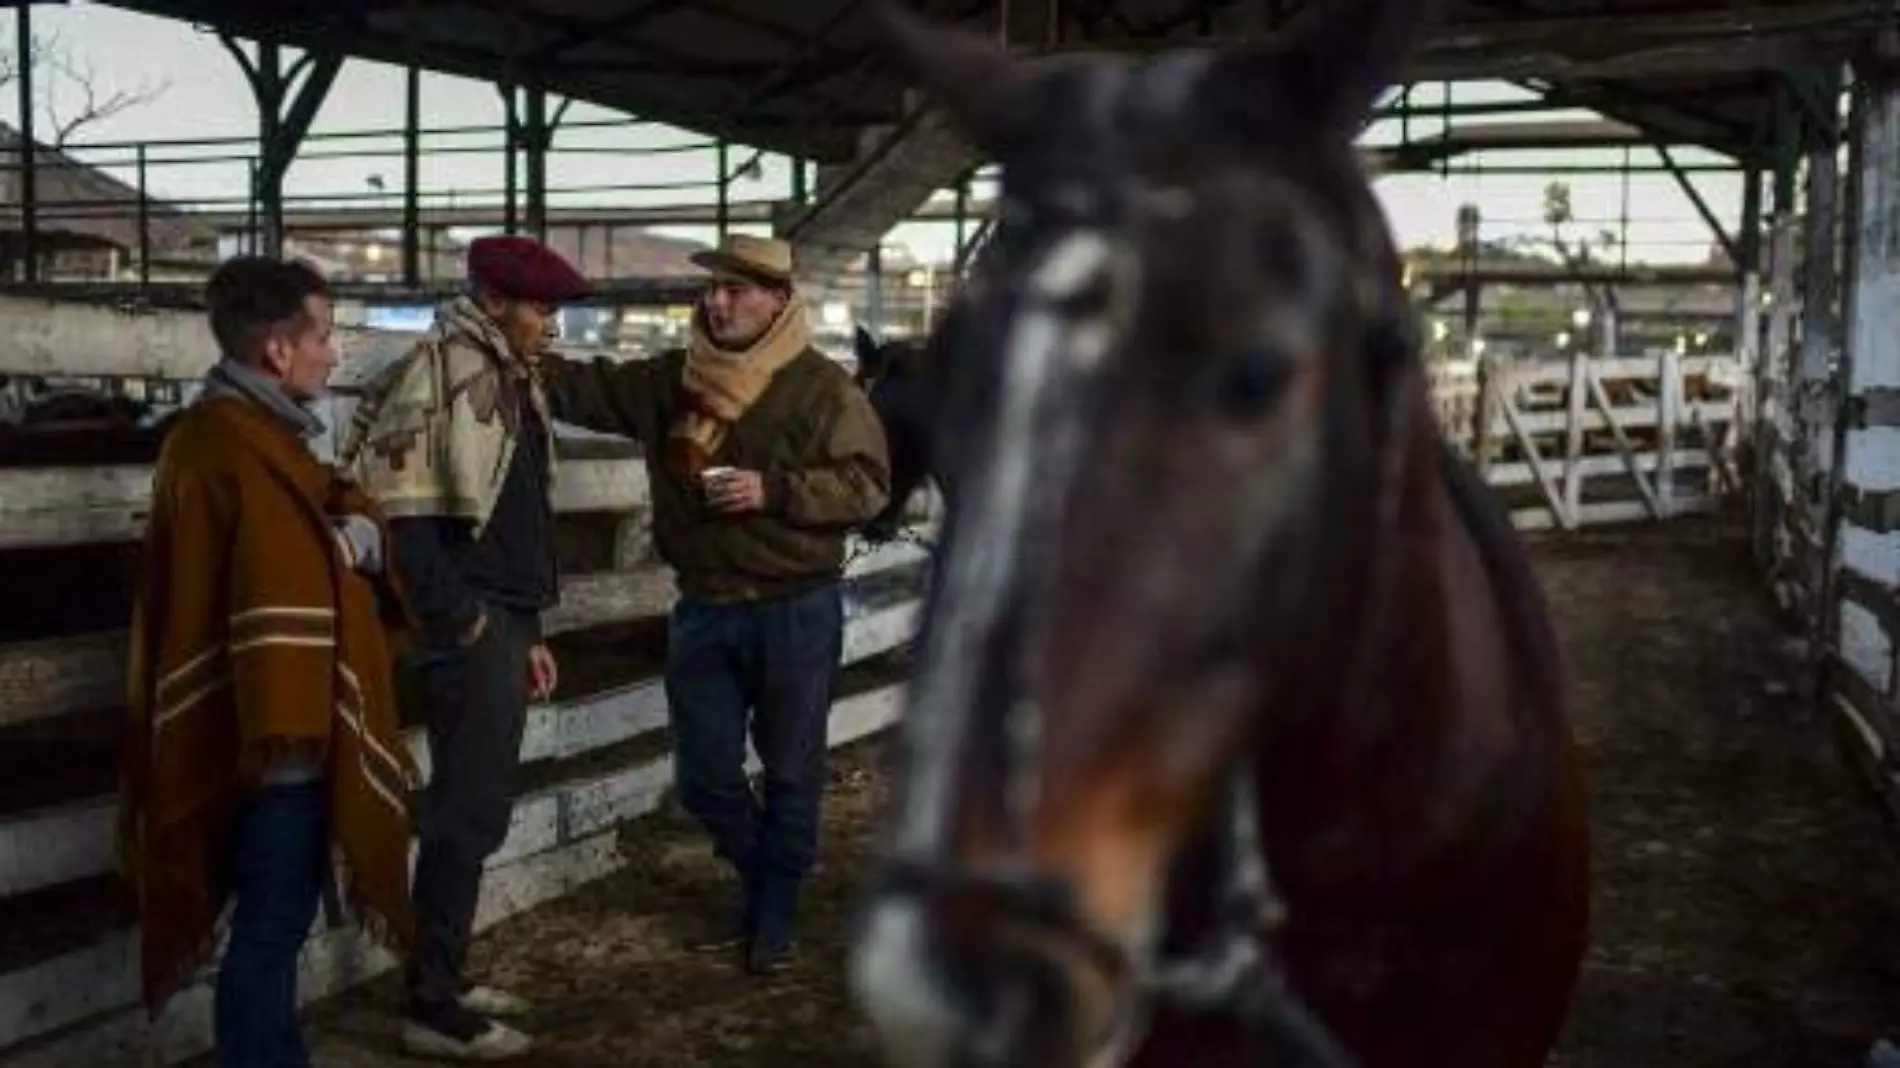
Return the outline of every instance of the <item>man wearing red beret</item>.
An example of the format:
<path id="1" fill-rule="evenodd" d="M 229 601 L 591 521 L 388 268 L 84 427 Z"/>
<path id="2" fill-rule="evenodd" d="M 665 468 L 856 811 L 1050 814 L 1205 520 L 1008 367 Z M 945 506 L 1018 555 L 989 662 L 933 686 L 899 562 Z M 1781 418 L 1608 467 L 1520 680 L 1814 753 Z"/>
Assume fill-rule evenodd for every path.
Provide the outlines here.
<path id="1" fill-rule="evenodd" d="M 676 573 L 681 594 L 670 619 L 666 680 L 678 795 L 737 875 L 743 893 L 730 921 L 711 933 L 704 948 L 739 951 L 754 973 L 776 973 L 791 956 L 798 891 L 815 858 L 826 763 L 826 726 L 842 645 L 841 581 L 846 534 L 879 514 L 890 492 L 887 448 L 880 421 L 846 371 L 812 347 L 804 304 L 794 290 L 790 248 L 781 241 L 732 234 L 723 248 L 694 256 L 713 276 L 695 317 L 692 347 L 648 360 L 548 361 L 549 400 L 557 417 L 590 429 L 633 436 L 646 446 L 655 548 Z M 748 731 L 764 767 L 757 795 L 746 778 L 745 747 Z"/>
<path id="2" fill-rule="evenodd" d="M 587 295 L 586 280 L 556 253 L 524 237 L 489 237 L 475 241 L 468 252 L 468 293 L 439 307 L 432 335 L 368 384 L 341 453 L 391 518 L 396 564 L 423 629 L 413 664 L 425 699 L 433 772 L 417 816 L 419 848 L 414 877 L 416 940 L 408 970 L 409 1002 L 402 1043 L 409 1054 L 489 1062 L 524 1055 L 532 1045 L 527 1036 L 493 1018 L 525 1013 L 527 1004 L 511 994 L 466 980 L 464 966 L 485 861 L 501 843 L 508 829 L 527 702 L 553 692 L 555 661 L 542 639 L 541 614 L 559 600 L 551 498 L 555 464 L 550 415 L 538 368 L 554 332 L 559 305 Z"/>

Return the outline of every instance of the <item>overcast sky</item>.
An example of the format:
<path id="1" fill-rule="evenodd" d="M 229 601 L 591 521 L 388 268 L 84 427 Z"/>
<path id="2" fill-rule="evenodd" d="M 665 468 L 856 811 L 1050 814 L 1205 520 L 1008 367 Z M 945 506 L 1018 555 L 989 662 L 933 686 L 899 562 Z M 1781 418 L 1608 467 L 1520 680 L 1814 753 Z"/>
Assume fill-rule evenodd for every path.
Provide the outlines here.
<path id="1" fill-rule="evenodd" d="M 34 8 L 35 31 L 57 35 L 72 58 L 95 71 L 99 93 L 168 84 L 160 100 L 87 128 L 78 144 L 255 135 L 258 113 L 238 64 L 214 36 L 189 25 L 81 2 Z M 1454 174 L 1449 180 L 1412 174 L 1382 178 L 1376 187 L 1402 245 L 1451 243 L 1457 205 L 1476 201 L 1485 215 L 1487 235 L 1538 230 L 1545 176 Z M 1630 259 L 1654 262 L 1702 261 L 1713 238 L 1671 177 L 1663 174 L 1638 174 L 1625 181 L 1619 176 L 1562 175 L 1572 186 L 1575 214 L 1591 228 L 1616 227 L 1626 211 L 1632 221 Z M 711 149 L 655 155 L 566 149 L 619 149 L 704 143 L 703 136 L 662 126 L 562 130 L 550 161 L 550 189 L 711 180 L 715 168 Z M 316 121 L 315 130 L 337 132 L 401 128 L 404 78 L 399 68 L 351 59 L 345 66 Z M 380 159 L 303 159 L 291 171 L 287 190 L 294 195 L 359 195 L 371 192 L 371 178 L 380 175 L 392 195 L 400 191 L 402 172 L 399 139 L 307 144 L 306 153 L 374 150 Z M 502 100 L 491 86 L 463 79 L 424 75 L 423 126 L 500 125 Z M 424 196 L 453 194 L 477 199 L 502 187 L 503 173 L 498 151 L 424 156 Z M 153 194 L 180 200 L 227 198 L 242 206 L 246 182 L 244 163 L 151 166 Z M 707 188 L 577 194 L 550 192 L 550 204 L 710 202 Z M 1696 184 L 1731 229 L 1739 216 L 1740 180 L 1733 174 L 1700 174 Z M 1473 158 L 1482 164 L 1618 162 L 1623 152 L 1598 150 L 1566 153 L 1492 153 Z M 908 224 L 890 238 L 931 259 L 945 254 L 952 236 L 948 225 Z M 735 199 L 785 196 L 789 171 L 783 160 L 767 156 L 761 179 L 735 185 Z M 625 120 L 627 116 L 578 102 L 567 111 L 567 123 Z M 153 159 L 243 153 L 247 148 L 154 148 Z M 1457 88 L 1458 99 L 1523 95 L 1508 87 L 1470 83 Z M 499 145 L 498 132 L 481 136 L 437 139 L 433 147 Z M 72 82 L 53 80 L 54 102 L 70 110 L 77 100 Z M 11 87 L 0 101 L 0 121 L 15 122 L 15 98 Z M 128 151 L 78 153 L 95 163 L 129 159 Z M 1397 140 L 1396 122 L 1369 131 L 1369 141 Z M 13 14 L 0 14 L 1 41 L 14 41 Z M 1712 162 L 1716 157 L 1687 150 L 1677 155 L 1683 162 Z M 1644 149 L 1633 156 L 1640 163 L 1654 163 L 1654 153 Z M 1414 137 L 1438 127 L 1414 120 Z"/>

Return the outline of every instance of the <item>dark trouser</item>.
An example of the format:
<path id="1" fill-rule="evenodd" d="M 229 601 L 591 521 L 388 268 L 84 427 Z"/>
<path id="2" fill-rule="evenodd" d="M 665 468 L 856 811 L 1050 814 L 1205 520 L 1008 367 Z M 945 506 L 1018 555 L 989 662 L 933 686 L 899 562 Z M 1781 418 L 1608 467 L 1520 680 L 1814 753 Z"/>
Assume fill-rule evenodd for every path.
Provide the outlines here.
<path id="1" fill-rule="evenodd" d="M 843 642 L 841 588 L 834 583 L 803 594 L 761 602 L 721 605 L 682 597 L 671 614 L 666 681 L 679 797 L 685 809 L 711 834 L 717 853 L 735 867 L 747 888 L 746 936 L 775 946 L 791 939 L 798 885 L 816 858 L 820 807 L 826 772 L 826 725 Z M 755 796 L 744 773 L 747 727 L 763 767 L 760 795 Z"/>
<path id="2" fill-rule="evenodd" d="M 487 630 L 469 649 L 429 650 L 416 658 L 426 701 L 432 772 L 417 813 L 418 852 L 412 889 L 417 926 L 416 944 L 408 975 L 412 1000 L 429 1006 L 453 1003 L 459 995 L 484 864 L 506 837 L 513 803 L 527 701 L 527 658 L 536 636 L 534 616 L 489 605 Z"/>
<path id="3" fill-rule="evenodd" d="M 235 827 L 233 869 L 234 904 L 228 945 L 215 986 L 214 1026 L 219 1068 L 308 1068 L 310 1061 L 300 1029 L 297 1004 L 298 957 L 314 923 L 328 860 L 328 805 L 325 784 L 315 783 L 266 787 L 240 814 Z"/>

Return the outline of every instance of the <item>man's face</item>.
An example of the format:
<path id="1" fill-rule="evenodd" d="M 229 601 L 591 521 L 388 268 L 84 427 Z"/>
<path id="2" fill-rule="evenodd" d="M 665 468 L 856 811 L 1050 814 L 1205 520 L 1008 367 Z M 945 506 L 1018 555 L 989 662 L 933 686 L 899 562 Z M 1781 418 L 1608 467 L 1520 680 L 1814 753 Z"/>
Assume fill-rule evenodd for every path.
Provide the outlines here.
<path id="1" fill-rule="evenodd" d="M 530 363 L 536 362 L 550 349 L 556 333 L 558 306 L 552 303 L 505 298 L 488 294 L 482 298 L 483 309 L 496 323 L 516 356 Z"/>
<path id="2" fill-rule="evenodd" d="M 274 333 L 265 341 L 263 365 L 266 371 L 281 381 L 285 390 L 295 401 L 308 402 L 321 397 L 339 360 L 333 337 L 334 315 L 331 299 L 320 295 L 305 297 L 302 317 Z"/>
<path id="3" fill-rule="evenodd" d="M 788 297 L 784 291 L 729 277 L 719 277 L 711 283 L 704 298 L 707 325 L 713 341 L 724 349 L 743 349 L 756 342 L 771 326 L 785 306 Z"/>

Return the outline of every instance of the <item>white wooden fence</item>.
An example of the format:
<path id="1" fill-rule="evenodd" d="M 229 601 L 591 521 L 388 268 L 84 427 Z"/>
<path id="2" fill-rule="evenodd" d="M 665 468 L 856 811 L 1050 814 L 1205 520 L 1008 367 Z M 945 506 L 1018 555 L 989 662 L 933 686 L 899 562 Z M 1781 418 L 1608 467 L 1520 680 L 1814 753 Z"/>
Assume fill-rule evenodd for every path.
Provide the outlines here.
<path id="1" fill-rule="evenodd" d="M 1813 700 L 1834 715 L 1846 750 L 1891 809 L 1900 815 L 1900 300 L 1900 84 L 1888 58 L 1859 71 L 1844 153 L 1830 144 L 1812 147 L 1803 163 L 1800 210 L 1784 210 L 1770 227 L 1769 300 L 1760 375 L 1755 550 L 1773 592 L 1803 638 L 1812 663 Z"/>
<path id="2" fill-rule="evenodd" d="M 207 971 L 151 1026 L 136 1003 L 136 957 L 130 929 L 112 924 L 42 952 L 32 949 L 31 927 L 60 914 L 67 892 L 110 875 L 116 798 L 80 789 L 50 807 L 0 813 L 0 928 L 9 925 L 0 949 L 0 1066 L 46 1068 L 173 1062 L 209 1049 L 211 993 Z M 531 708 L 521 754 L 537 786 L 517 798 L 507 839 L 490 862 L 477 922 L 483 928 L 618 869 L 616 826 L 655 810 L 671 780 L 670 761 L 662 755 L 632 755 L 665 727 L 665 700 L 656 679 L 625 676 L 595 690 Z M 191 379 L 208 367 L 213 349 L 200 317 L 176 314 L 126 315 L 115 311 L 0 298 L 0 372 Z M 546 620 L 551 634 L 568 635 L 662 616 L 675 598 L 670 573 L 646 554 L 647 487 L 643 467 L 627 448 L 616 458 L 562 460 L 556 505 L 564 524 L 613 522 L 615 550 L 608 568 L 564 578 L 562 605 Z M 149 494 L 149 468 L 0 469 L 0 567 L 8 550 L 129 542 L 141 532 Z M 123 629 L 0 645 L 0 745 L 23 732 L 53 732 L 119 706 L 123 692 Z M 862 664 L 906 645 L 916 622 L 922 552 L 901 542 L 855 557 L 847 576 L 862 595 L 848 595 L 844 664 Z M 395 962 L 348 929 L 328 930 L 322 924 L 302 957 L 301 993 L 307 1000 L 327 996 L 392 967 Z M 880 730 L 897 717 L 899 692 L 888 672 L 856 680 L 833 710 L 829 739 L 836 746 Z M 346 381 L 399 350 L 403 335 L 345 331 Z M 426 772 L 427 742 L 414 730 L 408 740 Z M 563 428 L 564 453 L 577 438 Z"/>
<path id="3" fill-rule="evenodd" d="M 1561 358 L 1445 362 L 1431 365 L 1435 410 L 1448 436 L 1475 460 L 1486 481 L 1503 495 L 1520 530 L 1573 529 L 1596 524 L 1662 519 L 1714 510 L 1723 495 L 1741 489 L 1734 448 L 1746 394 L 1736 388 L 1742 377 L 1740 361 L 1729 355 L 1683 355 L 1673 351 L 1604 357 L 1577 350 Z M 1488 386 L 1490 414 L 1481 443 L 1478 439 L 1479 406 Z"/>

